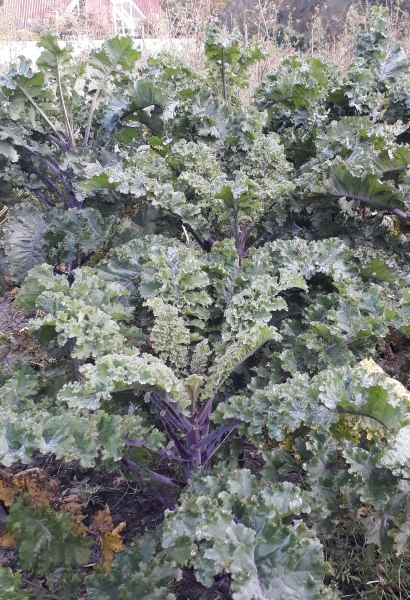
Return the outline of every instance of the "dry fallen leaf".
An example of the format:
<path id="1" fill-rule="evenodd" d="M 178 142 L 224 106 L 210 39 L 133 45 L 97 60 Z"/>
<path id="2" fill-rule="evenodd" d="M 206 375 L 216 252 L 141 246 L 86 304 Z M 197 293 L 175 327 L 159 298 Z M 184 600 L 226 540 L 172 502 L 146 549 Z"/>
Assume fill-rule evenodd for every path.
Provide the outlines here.
<path id="1" fill-rule="evenodd" d="M 33 468 L 20 472 L 13 476 L 13 481 L 20 490 L 27 492 L 34 506 L 50 506 L 56 499 L 58 495 L 58 486 L 57 481 L 51 478 L 44 470 L 37 468 Z"/>
<path id="2" fill-rule="evenodd" d="M 11 506 L 18 492 L 26 492 L 29 496 L 34 507 L 45 505 L 49 506 L 56 500 L 58 493 L 58 483 L 48 475 L 44 470 L 37 468 L 32 468 L 15 474 L 11 474 L 4 470 L 0 470 L 0 499 L 6 507 Z"/>
<path id="3" fill-rule="evenodd" d="M 59 506 L 61 509 L 72 513 L 77 514 L 81 513 L 86 506 L 86 502 L 77 494 L 71 494 L 60 501 Z"/>
<path id="4" fill-rule="evenodd" d="M 125 522 L 121 522 L 111 533 L 105 535 L 101 538 L 100 543 L 104 561 L 104 564 L 106 572 L 109 572 L 111 568 L 113 558 L 115 553 L 125 550 L 125 547 L 121 539 L 120 534 L 125 527 L 126 526 Z"/>
<path id="5" fill-rule="evenodd" d="M 7 471 L 0 470 L 0 501 L 2 501 L 6 507 L 11 506 L 18 491 L 17 486 L 13 482 L 13 476 L 6 472 Z"/>
<path id="6" fill-rule="evenodd" d="M 8 549 L 10 548 L 14 548 L 16 544 L 17 538 L 17 534 L 15 533 L 11 534 L 7 532 L 5 532 L 0 534 L 0 548 Z"/>
<path id="7" fill-rule="evenodd" d="M 83 524 L 83 521 L 86 517 L 86 515 L 76 514 L 72 517 L 71 525 L 71 529 L 74 533 L 78 533 L 82 535 L 83 536 L 87 535 L 89 531 L 86 525 Z"/>
<path id="8" fill-rule="evenodd" d="M 92 524 L 90 528 L 94 532 L 101 537 L 106 534 L 111 532 L 113 528 L 113 522 L 109 507 L 107 504 L 104 509 L 97 512 L 93 519 Z"/>
<path id="9" fill-rule="evenodd" d="M 120 536 L 121 531 L 125 528 L 126 522 L 122 522 L 114 529 L 109 507 L 107 504 L 105 508 L 106 509 L 98 511 L 94 518 L 90 529 L 98 538 L 101 548 L 103 557 L 104 565 L 106 572 L 110 571 L 114 554 L 117 552 L 123 551 L 125 548 Z"/>

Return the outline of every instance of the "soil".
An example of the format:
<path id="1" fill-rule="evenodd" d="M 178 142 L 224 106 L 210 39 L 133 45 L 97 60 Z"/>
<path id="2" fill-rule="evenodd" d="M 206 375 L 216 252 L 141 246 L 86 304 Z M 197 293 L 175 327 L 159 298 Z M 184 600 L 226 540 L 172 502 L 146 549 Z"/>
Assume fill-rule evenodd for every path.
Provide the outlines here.
<path id="1" fill-rule="evenodd" d="M 0 357 L 1 361 L 0 368 L 11 369 L 15 360 L 25 360 L 27 357 L 31 363 L 35 363 L 38 349 L 27 326 L 29 316 L 25 314 L 23 310 L 13 306 L 14 290 L 10 290 L 0 298 Z M 5 342 L 4 347 L 1 345 Z"/>
<path id="2" fill-rule="evenodd" d="M 410 339 L 402 336 L 399 334 L 391 333 L 383 350 L 377 362 L 388 374 L 397 379 L 410 390 Z"/>
<path id="3" fill-rule="evenodd" d="M 24 327 L 26 323 L 26 318 L 22 310 L 14 308 L 12 303 L 11 298 L 6 296 L 0 298 L 0 331 L 3 333 L 10 332 L 14 332 Z"/>

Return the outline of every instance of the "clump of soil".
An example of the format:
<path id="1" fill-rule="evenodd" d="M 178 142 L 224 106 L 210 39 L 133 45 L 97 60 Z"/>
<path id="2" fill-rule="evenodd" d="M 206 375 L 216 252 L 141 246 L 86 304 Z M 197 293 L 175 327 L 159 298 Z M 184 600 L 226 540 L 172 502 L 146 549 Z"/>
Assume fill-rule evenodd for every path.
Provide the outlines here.
<path id="1" fill-rule="evenodd" d="M 377 361 L 380 366 L 391 376 L 400 381 L 406 388 L 410 390 L 410 338 L 401 334 L 400 332 L 392 331 L 387 339 L 385 344 L 380 353 L 380 357 Z"/>
<path id="2" fill-rule="evenodd" d="M 21 309 L 16 309 L 13 305 L 11 298 L 4 296 L 0 298 L 0 330 L 3 334 L 8 333 L 13 333 L 21 329 L 26 325 L 27 321 L 25 315 Z"/>

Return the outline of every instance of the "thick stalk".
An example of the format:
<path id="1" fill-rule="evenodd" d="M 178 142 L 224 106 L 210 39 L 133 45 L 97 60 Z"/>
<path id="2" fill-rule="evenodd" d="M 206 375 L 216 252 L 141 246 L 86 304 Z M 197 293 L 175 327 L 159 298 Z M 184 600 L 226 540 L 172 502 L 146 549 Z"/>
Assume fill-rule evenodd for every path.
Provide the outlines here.
<path id="1" fill-rule="evenodd" d="M 223 99 L 224 99 L 226 103 L 228 99 L 227 94 L 226 72 L 225 53 L 225 52 L 223 48 L 222 47 L 221 66 L 221 74 L 223 90 Z"/>
<path id="2" fill-rule="evenodd" d="M 49 156 L 44 156 L 26 144 L 24 147 L 34 156 L 40 161 L 46 165 L 58 179 L 66 191 L 72 202 L 70 202 L 70 206 L 75 205 L 80 205 L 76 198 L 72 188 L 62 175 L 60 168 L 57 162 L 53 157 Z"/>
<path id="3" fill-rule="evenodd" d="M 82 145 L 84 148 L 88 146 L 91 131 L 92 123 L 93 116 L 97 105 L 97 102 L 103 88 L 104 88 L 108 81 L 112 71 L 105 76 L 100 84 L 97 89 L 94 95 L 91 103 L 90 110 L 88 116 L 86 128 L 83 143 Z"/>
<path id="4" fill-rule="evenodd" d="M 384 211 L 385 213 L 392 214 L 406 221 L 410 221 L 410 215 L 401 210 L 397 208 L 392 208 L 386 204 L 382 204 L 367 198 L 359 196 L 345 194 L 345 198 L 355 200 L 363 204 L 371 207 L 377 209 Z"/>
<path id="5" fill-rule="evenodd" d="M 72 130 L 64 98 L 62 87 L 59 67 L 58 60 L 56 61 L 57 73 L 57 81 L 60 98 L 61 103 L 63 111 L 67 134 L 70 144 L 70 148 L 74 150 L 76 147 L 73 130 Z"/>
<path id="6" fill-rule="evenodd" d="M 383 204 L 371 199 L 357 195 L 353 194 L 348 194 L 341 195 L 334 193 L 327 196 L 339 199 L 343 197 L 349 200 L 353 200 L 358 202 L 362 204 L 383 212 L 387 214 L 392 214 L 405 221 L 410 222 L 410 214 L 407 213 L 398 208 L 393 208 L 387 204 Z"/>
<path id="7" fill-rule="evenodd" d="M 150 477 L 154 480 L 164 484 L 179 488 L 182 488 L 186 486 L 186 483 L 163 475 L 157 472 L 150 469 L 146 469 L 146 471 Z M 139 473 L 142 471 L 142 467 L 133 461 L 124 457 L 121 462 L 131 470 Z"/>
<path id="8" fill-rule="evenodd" d="M 187 445 L 192 458 L 191 459 L 191 469 L 195 469 L 201 465 L 201 451 L 199 448 L 195 448 L 196 444 L 200 441 L 200 436 L 198 426 L 194 426 L 193 430 L 187 435 Z"/>
<path id="9" fill-rule="evenodd" d="M 64 141 L 60 134 L 53 124 L 44 112 L 36 102 L 24 89 L 24 88 L 17 84 L 17 87 L 23 94 L 32 105 L 53 131 L 60 140 Z"/>
<path id="10" fill-rule="evenodd" d="M 55 184 L 30 162 L 31 163 L 27 163 L 27 170 L 34 174 L 46 184 L 53 192 L 69 209 L 73 206 L 70 201 L 61 191 Z"/>
<path id="11" fill-rule="evenodd" d="M 66 153 L 69 149 L 69 147 L 66 141 L 63 142 L 61 138 L 57 138 L 53 135 L 51 134 L 47 134 L 47 139 L 57 146 L 63 153 Z"/>
<path id="12" fill-rule="evenodd" d="M 234 200 L 234 226 L 235 244 L 238 256 L 239 267 L 241 267 L 242 262 L 244 255 L 244 242 L 242 238 L 239 226 L 239 219 L 237 203 Z"/>

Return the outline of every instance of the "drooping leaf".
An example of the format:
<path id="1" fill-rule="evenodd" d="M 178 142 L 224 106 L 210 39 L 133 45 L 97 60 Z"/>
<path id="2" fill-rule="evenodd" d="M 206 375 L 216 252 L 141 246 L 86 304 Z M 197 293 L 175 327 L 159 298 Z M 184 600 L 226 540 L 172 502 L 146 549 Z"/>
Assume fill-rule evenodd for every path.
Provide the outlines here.
<path id="1" fill-rule="evenodd" d="M 42 263 L 46 262 L 46 258 L 44 237 L 48 226 L 43 212 L 32 208 L 28 205 L 23 205 L 18 208 L 9 211 L 6 222 L 3 226 L 5 251 L 11 274 L 14 279 L 19 282 L 23 280 L 25 276 L 33 267 Z"/>
<path id="2" fill-rule="evenodd" d="M 403 205 L 403 199 L 398 191 L 388 183 L 384 183 L 379 180 L 378 176 L 369 174 L 362 178 L 353 176 L 345 167 L 341 166 L 333 168 L 330 178 L 326 184 L 322 193 L 331 197 L 340 198 L 344 197 L 350 200 L 355 200 L 363 205 L 367 205 L 374 209 L 389 210 Z"/>

